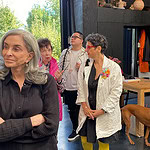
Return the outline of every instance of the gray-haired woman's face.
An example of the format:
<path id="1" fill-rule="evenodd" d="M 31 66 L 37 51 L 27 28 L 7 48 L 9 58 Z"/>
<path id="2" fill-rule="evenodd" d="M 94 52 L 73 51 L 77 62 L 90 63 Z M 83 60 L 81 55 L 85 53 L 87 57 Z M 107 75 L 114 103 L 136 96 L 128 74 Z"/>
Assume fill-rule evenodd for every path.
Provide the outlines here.
<path id="1" fill-rule="evenodd" d="M 6 67 L 15 69 L 19 68 L 22 69 L 24 68 L 26 63 L 27 63 L 31 60 L 33 56 L 33 52 L 28 52 L 27 48 L 26 47 L 23 39 L 21 35 L 9 35 L 4 41 L 4 47 L 2 51 L 2 56 L 3 56 Z"/>

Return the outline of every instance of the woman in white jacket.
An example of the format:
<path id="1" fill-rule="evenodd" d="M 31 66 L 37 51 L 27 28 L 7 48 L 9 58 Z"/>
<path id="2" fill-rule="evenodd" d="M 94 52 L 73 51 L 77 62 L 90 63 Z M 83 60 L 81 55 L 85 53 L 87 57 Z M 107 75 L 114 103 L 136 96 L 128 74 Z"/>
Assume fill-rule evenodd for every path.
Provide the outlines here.
<path id="1" fill-rule="evenodd" d="M 81 104 L 79 116 L 79 125 L 77 129 L 77 133 L 79 133 L 81 137 L 82 145 L 85 150 L 93 150 L 93 142 L 94 144 L 98 138 L 99 149 L 104 150 L 109 150 L 109 144 L 117 140 L 118 138 L 118 131 L 121 130 L 121 115 L 119 103 L 120 97 L 122 90 L 122 75 L 120 66 L 116 63 L 109 59 L 104 55 L 105 50 L 106 50 L 108 45 L 107 40 L 103 35 L 97 34 L 89 34 L 86 38 L 86 49 L 89 58 L 86 63 L 81 66 L 78 75 L 78 97 L 76 103 L 80 105 Z"/>

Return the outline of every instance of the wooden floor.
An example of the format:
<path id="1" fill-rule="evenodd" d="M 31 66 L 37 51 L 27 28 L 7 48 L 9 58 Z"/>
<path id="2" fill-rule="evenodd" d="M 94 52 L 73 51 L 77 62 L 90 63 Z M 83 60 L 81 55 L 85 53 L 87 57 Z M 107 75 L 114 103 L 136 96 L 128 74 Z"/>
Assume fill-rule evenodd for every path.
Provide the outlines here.
<path id="1" fill-rule="evenodd" d="M 82 147 L 80 139 L 74 142 L 68 142 L 68 140 L 67 139 L 72 130 L 72 127 L 71 122 L 69 118 L 69 115 L 67 111 L 67 106 L 65 105 L 63 105 L 63 119 L 60 123 L 58 134 L 58 150 L 83 150 Z M 144 137 L 140 138 L 136 137 L 132 135 L 131 136 L 131 137 L 135 143 L 135 145 L 131 145 L 128 140 L 126 136 L 124 130 L 125 132 L 124 125 L 123 128 L 121 132 L 120 133 L 120 137 L 119 141 L 113 144 L 110 144 L 110 150 L 150 150 L 150 147 L 147 147 L 144 143 Z M 134 100 L 129 100 L 128 104 L 129 103 L 136 103 L 136 99 L 132 99 Z M 92 150 L 98 150 L 98 145 L 94 145 L 94 149 Z"/>

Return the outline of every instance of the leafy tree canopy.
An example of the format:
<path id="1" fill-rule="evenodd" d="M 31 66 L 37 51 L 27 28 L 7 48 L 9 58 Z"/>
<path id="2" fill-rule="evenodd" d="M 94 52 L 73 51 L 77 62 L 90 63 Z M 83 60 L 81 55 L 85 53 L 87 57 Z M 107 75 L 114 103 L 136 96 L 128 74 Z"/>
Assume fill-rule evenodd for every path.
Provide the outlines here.
<path id="1" fill-rule="evenodd" d="M 11 11 L 9 7 L 0 7 L 0 13 L 1 11 L 0 15 L 1 13 L 0 18 L 0 37 L 6 32 L 9 30 L 21 27 L 22 26 L 24 25 L 20 23 L 14 15 L 14 12 L 11 12 Z"/>
<path id="2" fill-rule="evenodd" d="M 35 39 L 42 38 L 48 38 L 52 43 L 54 49 L 53 50 L 53 55 L 58 61 L 61 51 L 61 46 L 60 29 L 60 13 L 59 0 L 46 0 L 43 8 L 41 8 L 41 6 L 37 4 L 33 6 L 32 10 L 29 13 L 27 20 L 27 29 L 37 38 Z"/>

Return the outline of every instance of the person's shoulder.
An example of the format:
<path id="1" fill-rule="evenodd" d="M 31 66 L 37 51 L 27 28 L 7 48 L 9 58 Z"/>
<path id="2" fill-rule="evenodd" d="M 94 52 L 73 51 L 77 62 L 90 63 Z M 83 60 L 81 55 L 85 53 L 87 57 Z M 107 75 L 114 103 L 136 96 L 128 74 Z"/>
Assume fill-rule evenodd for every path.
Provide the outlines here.
<path id="1" fill-rule="evenodd" d="M 80 50 L 80 54 L 82 54 L 82 55 L 86 53 L 85 50 L 85 48 L 83 47 L 82 46 Z"/>
<path id="2" fill-rule="evenodd" d="M 112 60 L 110 60 L 111 63 L 113 68 L 120 69 L 120 65 L 115 62 Z"/>
<path id="3" fill-rule="evenodd" d="M 54 82 L 56 82 L 54 78 L 51 74 L 47 73 L 46 72 L 47 78 L 47 79 L 46 83 L 42 85 L 43 89 L 46 89 L 48 87 L 52 87 L 50 86 L 56 83 Z"/>
<path id="4" fill-rule="evenodd" d="M 121 69 L 119 64 L 118 64 L 112 60 L 108 58 L 105 56 L 106 61 L 107 60 L 110 67 L 112 71 L 120 70 Z"/>
<path id="5" fill-rule="evenodd" d="M 70 48 L 65 48 L 67 49 L 64 49 L 61 53 L 63 56 L 69 49 Z"/>
<path id="6" fill-rule="evenodd" d="M 50 61 L 50 63 L 57 63 L 57 61 L 53 56 Z"/>
<path id="7" fill-rule="evenodd" d="M 48 73 L 46 73 L 47 77 L 47 79 L 46 83 L 42 84 L 39 84 L 38 86 L 43 93 L 48 93 L 46 92 L 52 88 L 56 87 L 56 82 L 53 76 Z"/>
<path id="8" fill-rule="evenodd" d="M 85 52 L 85 49 L 82 45 L 81 50 L 83 52 Z"/>

